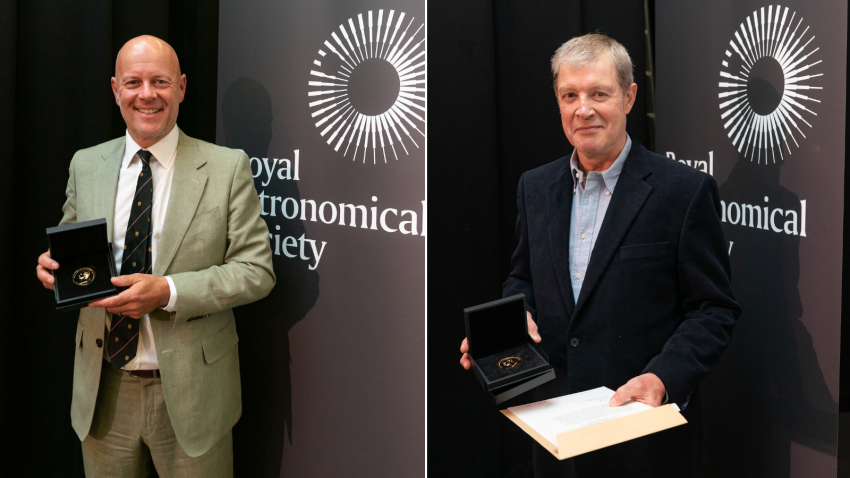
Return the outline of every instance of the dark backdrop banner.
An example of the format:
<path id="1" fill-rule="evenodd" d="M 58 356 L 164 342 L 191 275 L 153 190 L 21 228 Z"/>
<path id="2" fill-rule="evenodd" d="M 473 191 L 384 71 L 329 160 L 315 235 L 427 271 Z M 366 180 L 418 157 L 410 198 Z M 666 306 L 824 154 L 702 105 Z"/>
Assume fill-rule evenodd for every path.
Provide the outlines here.
<path id="1" fill-rule="evenodd" d="M 841 316 L 847 45 L 847 4 L 820 0 L 792 1 L 778 5 L 755 1 L 682 2 L 666 0 L 657 3 L 657 152 L 713 175 L 720 186 L 723 225 L 730 253 L 734 291 L 744 310 L 720 367 L 703 383 L 708 476 L 737 477 L 763 476 L 778 477 L 836 476 Z"/>
<path id="2" fill-rule="evenodd" d="M 243 417 L 234 430 L 237 477 L 423 476 L 425 472 L 425 239 L 427 232 L 425 185 L 425 5 L 421 0 L 252 2 L 222 0 L 220 7 L 217 143 L 248 153 L 270 237 L 278 283 L 268 298 L 237 311 L 243 390 Z"/>

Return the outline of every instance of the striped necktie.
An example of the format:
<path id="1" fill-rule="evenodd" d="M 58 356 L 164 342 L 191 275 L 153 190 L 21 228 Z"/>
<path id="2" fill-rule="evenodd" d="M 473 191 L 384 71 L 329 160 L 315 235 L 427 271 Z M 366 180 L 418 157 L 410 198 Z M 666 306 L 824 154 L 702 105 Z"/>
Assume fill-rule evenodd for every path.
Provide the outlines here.
<path id="1" fill-rule="evenodd" d="M 151 233 L 152 229 L 151 218 L 153 187 L 150 163 L 152 156 L 149 151 L 140 150 L 135 154 L 142 161 L 142 170 L 138 178 L 125 237 L 125 241 L 121 266 L 121 275 L 128 275 L 138 273 L 150 274 L 152 269 L 151 250 Z M 139 320 L 119 314 L 115 314 L 112 319 L 112 324 L 110 329 L 107 349 L 113 369 L 120 369 L 136 356 L 139 337 Z"/>

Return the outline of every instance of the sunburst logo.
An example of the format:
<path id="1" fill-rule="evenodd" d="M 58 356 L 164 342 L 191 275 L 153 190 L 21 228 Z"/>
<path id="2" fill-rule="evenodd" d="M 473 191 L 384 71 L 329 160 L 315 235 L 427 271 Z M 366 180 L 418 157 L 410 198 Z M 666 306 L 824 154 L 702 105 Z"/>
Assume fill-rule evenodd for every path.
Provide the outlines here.
<path id="1" fill-rule="evenodd" d="M 815 38 L 804 23 L 802 17 L 797 18 L 796 13 L 777 5 L 754 11 L 736 30 L 729 44 L 732 50 L 726 50 L 720 73 L 720 106 L 724 127 L 737 150 L 759 163 L 764 159 L 766 163 L 784 159 L 783 148 L 791 155 L 791 142 L 799 148 L 798 137 L 805 138 L 804 128 L 811 128 L 810 119 L 817 114 L 810 108 L 821 101 L 800 92 L 808 90 L 822 90 L 815 79 L 823 75 L 815 70 L 820 61 L 812 57 L 819 50 L 812 43 Z"/>
<path id="2" fill-rule="evenodd" d="M 376 165 L 380 159 L 387 163 L 387 148 L 391 149 L 393 157 L 398 160 L 397 145 L 408 155 L 408 147 L 419 147 L 418 139 L 424 138 L 425 110 L 425 36 L 424 23 L 418 23 L 403 12 L 378 10 L 375 16 L 372 11 L 350 18 L 331 33 L 313 63 L 317 69 L 311 70 L 310 75 L 318 78 L 310 81 L 309 106 L 319 132 L 337 152 L 342 151 L 344 158 L 350 151 L 352 160 L 361 159 L 364 164 L 370 158 Z"/>

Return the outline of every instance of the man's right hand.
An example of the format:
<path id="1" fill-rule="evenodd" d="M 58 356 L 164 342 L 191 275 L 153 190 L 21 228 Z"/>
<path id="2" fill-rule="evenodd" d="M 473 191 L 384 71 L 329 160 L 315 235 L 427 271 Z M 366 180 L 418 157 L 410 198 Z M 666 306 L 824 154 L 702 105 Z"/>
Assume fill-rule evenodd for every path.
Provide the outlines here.
<path id="1" fill-rule="evenodd" d="M 538 329 L 535 322 L 533 320 L 531 314 L 527 310 L 527 315 L 528 333 L 535 343 L 539 343 L 542 339 L 538 333 Z M 471 364 L 468 356 L 469 348 L 467 338 L 464 338 L 461 345 L 460 350 L 463 355 L 460 361 L 462 367 L 467 370 L 471 369 Z"/>
<path id="2" fill-rule="evenodd" d="M 42 282 L 43 286 L 47 289 L 54 290 L 54 278 L 50 271 L 55 270 L 59 268 L 59 264 L 51 259 L 49 250 L 38 257 L 38 265 L 36 269 L 38 279 Z"/>

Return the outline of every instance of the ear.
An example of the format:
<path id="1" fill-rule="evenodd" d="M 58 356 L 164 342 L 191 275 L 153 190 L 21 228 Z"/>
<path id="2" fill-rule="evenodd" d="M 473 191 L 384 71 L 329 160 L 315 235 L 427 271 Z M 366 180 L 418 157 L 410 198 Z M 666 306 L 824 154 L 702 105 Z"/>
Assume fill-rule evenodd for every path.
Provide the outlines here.
<path id="1" fill-rule="evenodd" d="M 114 76 L 111 79 L 111 87 L 115 98 L 116 104 L 120 106 L 118 88 L 117 80 Z"/>
<path id="2" fill-rule="evenodd" d="M 636 99 L 637 87 L 636 83 L 632 83 L 628 88 L 625 93 L 624 102 L 625 100 L 624 108 L 627 115 L 633 106 Z"/>
<path id="3" fill-rule="evenodd" d="M 180 96 L 179 101 L 181 104 L 183 100 L 185 95 L 187 83 L 187 78 L 185 74 L 182 74 L 180 78 L 179 82 Z"/>

